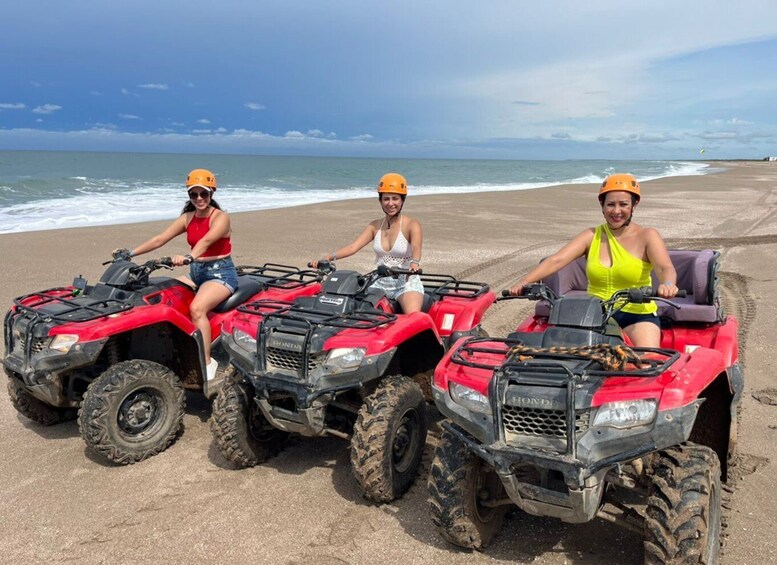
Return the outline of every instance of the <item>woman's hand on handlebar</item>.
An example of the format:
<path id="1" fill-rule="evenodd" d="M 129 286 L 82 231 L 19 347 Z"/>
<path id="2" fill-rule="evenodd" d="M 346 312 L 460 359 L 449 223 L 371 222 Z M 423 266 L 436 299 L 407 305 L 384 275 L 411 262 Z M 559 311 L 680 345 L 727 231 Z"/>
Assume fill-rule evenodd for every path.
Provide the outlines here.
<path id="1" fill-rule="evenodd" d="M 175 266 L 181 266 L 186 265 L 192 262 L 192 257 L 189 255 L 176 255 L 172 257 L 172 264 Z"/>
<path id="2" fill-rule="evenodd" d="M 676 296 L 679 290 L 677 286 L 673 283 L 669 282 L 665 282 L 658 286 L 657 292 L 658 296 L 666 299 L 672 298 Z"/>
<path id="3" fill-rule="evenodd" d="M 509 289 L 509 295 L 514 296 L 519 296 L 523 295 L 524 288 L 527 284 L 521 279 L 514 285 Z"/>

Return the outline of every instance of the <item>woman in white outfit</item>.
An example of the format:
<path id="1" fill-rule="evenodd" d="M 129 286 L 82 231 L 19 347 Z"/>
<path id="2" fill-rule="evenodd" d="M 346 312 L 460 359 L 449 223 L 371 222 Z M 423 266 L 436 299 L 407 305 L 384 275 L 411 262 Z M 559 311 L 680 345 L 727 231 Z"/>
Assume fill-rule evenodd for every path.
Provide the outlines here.
<path id="1" fill-rule="evenodd" d="M 395 173 L 388 173 L 381 178 L 378 187 L 379 201 L 385 216 L 369 223 L 362 233 L 350 244 L 326 255 L 325 259 L 331 261 L 348 257 L 354 254 L 371 242 L 376 255 L 376 266 L 381 264 L 391 267 L 415 271 L 419 270 L 423 238 L 422 229 L 418 221 L 403 214 L 402 210 L 407 193 L 407 182 L 402 175 Z M 389 298 L 397 300 L 405 314 L 421 311 L 423 301 L 423 285 L 418 275 L 402 276 L 395 278 L 385 276 L 372 285 L 384 291 Z"/>

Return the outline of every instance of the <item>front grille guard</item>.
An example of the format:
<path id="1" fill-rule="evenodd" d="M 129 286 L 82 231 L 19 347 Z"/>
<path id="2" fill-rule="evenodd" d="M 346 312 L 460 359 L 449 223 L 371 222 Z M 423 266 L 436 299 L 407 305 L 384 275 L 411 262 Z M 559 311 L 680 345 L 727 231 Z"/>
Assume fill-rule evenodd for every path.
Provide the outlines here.
<path id="1" fill-rule="evenodd" d="M 292 306 L 284 308 L 277 308 L 272 312 L 265 314 L 258 332 L 257 347 L 257 359 L 260 370 L 266 371 L 267 365 L 267 342 L 271 330 L 276 329 L 270 322 L 276 320 L 283 322 L 291 322 L 283 325 L 283 333 L 304 336 L 300 354 L 303 361 L 300 363 L 299 376 L 303 381 L 307 381 L 309 373 L 310 345 L 315 330 L 324 327 L 331 327 L 362 330 L 371 329 L 396 321 L 396 315 L 377 310 L 362 311 L 334 315 L 330 312 L 311 310 L 295 310 Z M 257 301 L 254 305 L 264 301 Z"/>
<path id="2" fill-rule="evenodd" d="M 525 360 L 507 356 L 509 349 L 521 341 L 504 338 L 472 338 L 459 346 L 451 354 L 451 362 L 464 366 L 494 371 L 494 375 L 489 384 L 489 402 L 494 418 L 494 436 L 501 442 L 506 442 L 503 420 L 503 402 L 507 389 L 511 384 L 520 386 L 521 384 L 544 385 L 565 389 L 566 444 L 565 456 L 577 460 L 576 427 L 577 423 L 576 398 L 577 385 L 593 377 L 622 376 L 640 378 L 659 376 L 680 357 L 679 352 L 667 349 L 653 348 L 633 348 L 635 352 L 659 355 L 659 359 L 644 359 L 647 368 L 628 370 L 608 371 L 591 368 L 592 362 L 582 370 L 575 372 L 560 361 L 569 360 L 580 360 L 581 356 L 549 351 L 535 353 L 530 364 Z M 473 361 L 472 357 L 480 354 L 491 355 L 491 359 Z M 519 374 L 530 371 L 531 376 Z"/>

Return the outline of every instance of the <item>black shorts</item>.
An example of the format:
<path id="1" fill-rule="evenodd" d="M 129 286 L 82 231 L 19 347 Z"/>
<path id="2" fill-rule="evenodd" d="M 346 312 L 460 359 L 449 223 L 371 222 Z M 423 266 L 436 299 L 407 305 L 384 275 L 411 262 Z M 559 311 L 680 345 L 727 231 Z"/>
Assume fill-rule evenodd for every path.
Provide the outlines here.
<path id="1" fill-rule="evenodd" d="M 660 321 L 656 313 L 648 314 L 636 314 L 619 311 L 612 316 L 622 329 L 637 323 L 645 322 L 654 324 L 660 328 Z"/>

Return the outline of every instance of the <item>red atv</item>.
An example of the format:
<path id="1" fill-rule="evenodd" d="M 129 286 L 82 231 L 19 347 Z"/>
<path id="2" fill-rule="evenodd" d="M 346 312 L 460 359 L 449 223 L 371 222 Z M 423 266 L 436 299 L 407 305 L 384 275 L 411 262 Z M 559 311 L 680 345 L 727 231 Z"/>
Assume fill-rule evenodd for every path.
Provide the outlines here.
<path id="1" fill-rule="evenodd" d="M 330 272 L 320 295 L 297 298 L 293 303 L 262 300 L 240 307 L 237 314 L 224 326 L 224 346 L 236 371 L 226 380 L 213 405 L 212 428 L 216 444 L 226 458 L 244 467 L 261 463 L 281 448 L 290 432 L 312 437 L 330 435 L 350 439 L 352 470 L 366 497 L 376 501 L 390 501 L 402 495 L 412 484 L 418 472 L 427 433 L 426 400 L 430 400 L 431 374 L 450 343 L 463 336 L 481 335 L 480 320 L 496 297 L 486 284 L 459 280 L 447 275 L 421 275 L 425 290 L 423 311 L 405 315 L 381 290 L 369 288 L 378 277 L 407 275 L 409 271 L 382 267 L 365 275 L 346 270 Z"/>
<path id="2" fill-rule="evenodd" d="M 23 415 L 46 426 L 77 417 L 81 434 L 86 443 L 111 461 L 124 464 L 135 463 L 161 451 L 171 443 L 181 427 L 185 401 L 183 389 L 202 390 L 206 396 L 214 396 L 222 376 L 207 382 L 201 334 L 188 316 L 195 291 L 175 278 L 149 276 L 160 268 L 173 268 L 169 257 L 135 265 L 125 255 L 113 261 L 95 286 L 78 276 L 71 286 L 49 289 L 16 298 L 4 321 L 5 357 L 2 362 L 9 377 L 8 389 L 12 404 Z M 290 298 L 319 291 L 321 278 L 317 272 L 268 263 L 261 267 L 239 267 L 239 289 L 211 313 L 211 327 L 215 345 L 219 345 L 221 324 L 245 301 L 260 298 Z M 218 348 L 214 348 L 214 358 L 219 356 Z"/>
<path id="3" fill-rule="evenodd" d="M 429 477 L 430 507 L 434 521 L 444 538 L 460 547 L 483 548 L 499 530 L 505 513 L 512 504 L 531 515 L 554 517 L 569 523 L 587 522 L 598 516 L 643 533 L 646 563 L 716 563 L 719 554 L 721 519 L 721 480 L 726 480 L 728 463 L 735 450 L 737 408 L 743 388 L 743 372 L 738 362 L 737 319 L 722 316 L 716 287 L 717 253 L 710 251 L 670 251 L 682 291 L 674 303 L 656 297 L 652 288 L 626 290 L 605 302 L 585 295 L 585 261 L 579 260 L 545 282 L 527 287 L 524 298 L 540 301 L 533 316 L 505 338 L 470 338 L 459 340 L 435 370 L 433 393 L 438 410 L 447 417 Z M 662 332 L 661 348 L 631 348 L 611 316 L 626 303 L 640 303 L 658 300 Z"/>

